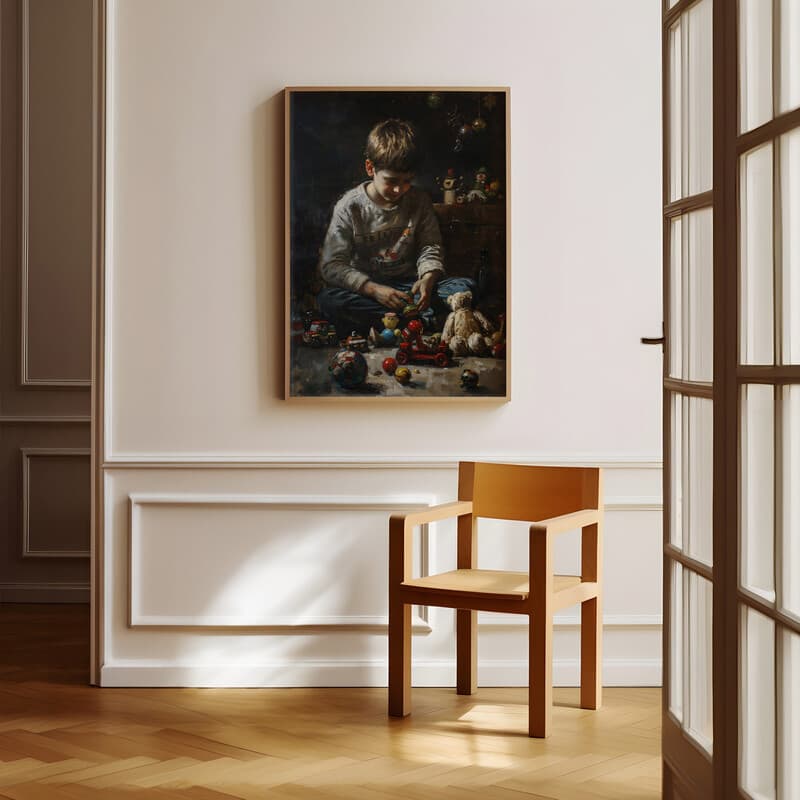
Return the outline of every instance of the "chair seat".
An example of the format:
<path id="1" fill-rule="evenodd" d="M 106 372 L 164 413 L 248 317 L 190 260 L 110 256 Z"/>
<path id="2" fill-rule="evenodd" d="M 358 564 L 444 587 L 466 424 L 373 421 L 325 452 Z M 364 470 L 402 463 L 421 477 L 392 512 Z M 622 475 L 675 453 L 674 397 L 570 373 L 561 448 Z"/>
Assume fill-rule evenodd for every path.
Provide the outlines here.
<path id="1" fill-rule="evenodd" d="M 459 569 L 451 571 L 419 578 L 408 579 L 402 582 L 401 586 L 436 593 L 449 594 L 455 592 L 478 597 L 491 597 L 495 599 L 522 600 L 527 599 L 530 593 L 528 573 L 474 569 Z M 581 583 L 581 576 L 563 575 L 554 575 L 553 582 L 554 593 L 573 588 Z"/>

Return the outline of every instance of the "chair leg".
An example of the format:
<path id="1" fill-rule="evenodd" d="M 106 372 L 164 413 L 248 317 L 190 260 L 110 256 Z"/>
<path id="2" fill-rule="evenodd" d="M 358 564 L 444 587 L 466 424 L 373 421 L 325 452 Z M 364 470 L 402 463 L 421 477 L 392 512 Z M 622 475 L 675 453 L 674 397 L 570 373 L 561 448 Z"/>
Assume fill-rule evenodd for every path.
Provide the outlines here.
<path id="1" fill-rule="evenodd" d="M 464 695 L 471 695 L 477 690 L 477 612 L 459 609 L 456 613 L 457 677 L 457 694 Z"/>
<path id="2" fill-rule="evenodd" d="M 388 659 L 388 712 L 390 716 L 401 717 L 411 714 L 411 606 L 400 602 L 389 602 Z"/>
<path id="3" fill-rule="evenodd" d="M 543 738 L 547 736 L 552 712 L 552 615 L 540 612 L 529 614 L 529 737 Z"/>
<path id="4" fill-rule="evenodd" d="M 596 709 L 602 706 L 602 610 L 599 598 L 595 597 L 581 603 L 581 647 L 580 651 L 581 671 L 580 707 L 586 709 Z"/>

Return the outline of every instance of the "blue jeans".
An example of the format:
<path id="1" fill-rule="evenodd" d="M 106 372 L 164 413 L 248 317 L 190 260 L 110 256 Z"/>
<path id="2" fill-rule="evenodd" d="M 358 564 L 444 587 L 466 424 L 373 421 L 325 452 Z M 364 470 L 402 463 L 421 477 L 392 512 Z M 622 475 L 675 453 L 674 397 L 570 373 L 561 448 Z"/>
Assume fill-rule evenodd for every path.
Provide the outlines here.
<path id="1" fill-rule="evenodd" d="M 366 337 L 372 327 L 379 331 L 383 329 L 382 317 L 390 310 L 373 299 L 342 288 L 325 288 L 319 293 L 317 300 L 323 316 L 336 327 L 337 334 L 341 339 L 355 331 Z M 477 290 L 477 283 L 469 278 L 452 277 L 444 278 L 437 283 L 430 307 L 420 315 L 427 330 L 440 330 L 450 309 L 446 299 L 457 292 L 471 291 L 475 302 Z M 380 281 L 385 285 L 409 293 L 415 281 Z M 418 301 L 418 293 L 414 299 Z"/>

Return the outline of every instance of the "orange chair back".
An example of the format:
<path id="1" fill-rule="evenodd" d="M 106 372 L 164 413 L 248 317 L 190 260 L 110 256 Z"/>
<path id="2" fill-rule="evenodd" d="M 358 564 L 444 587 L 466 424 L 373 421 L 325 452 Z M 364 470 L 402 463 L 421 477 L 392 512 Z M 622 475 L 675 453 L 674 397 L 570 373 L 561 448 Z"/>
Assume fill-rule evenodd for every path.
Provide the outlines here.
<path id="1" fill-rule="evenodd" d="M 581 468 L 459 462 L 458 500 L 472 500 L 474 517 L 529 521 L 543 520 L 580 510 L 599 508 L 599 469 L 595 467 Z"/>

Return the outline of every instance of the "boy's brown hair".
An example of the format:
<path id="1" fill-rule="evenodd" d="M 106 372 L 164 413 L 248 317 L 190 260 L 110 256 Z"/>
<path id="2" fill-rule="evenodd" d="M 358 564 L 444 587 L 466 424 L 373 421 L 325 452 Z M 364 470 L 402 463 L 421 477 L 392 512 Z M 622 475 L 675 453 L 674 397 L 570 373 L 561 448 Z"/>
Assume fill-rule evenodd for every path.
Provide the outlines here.
<path id="1" fill-rule="evenodd" d="M 419 159 L 415 130 L 411 124 L 403 120 L 395 119 L 388 119 L 375 125 L 368 135 L 365 151 L 366 158 L 370 160 L 376 170 L 390 170 L 398 172 L 415 172 Z"/>

